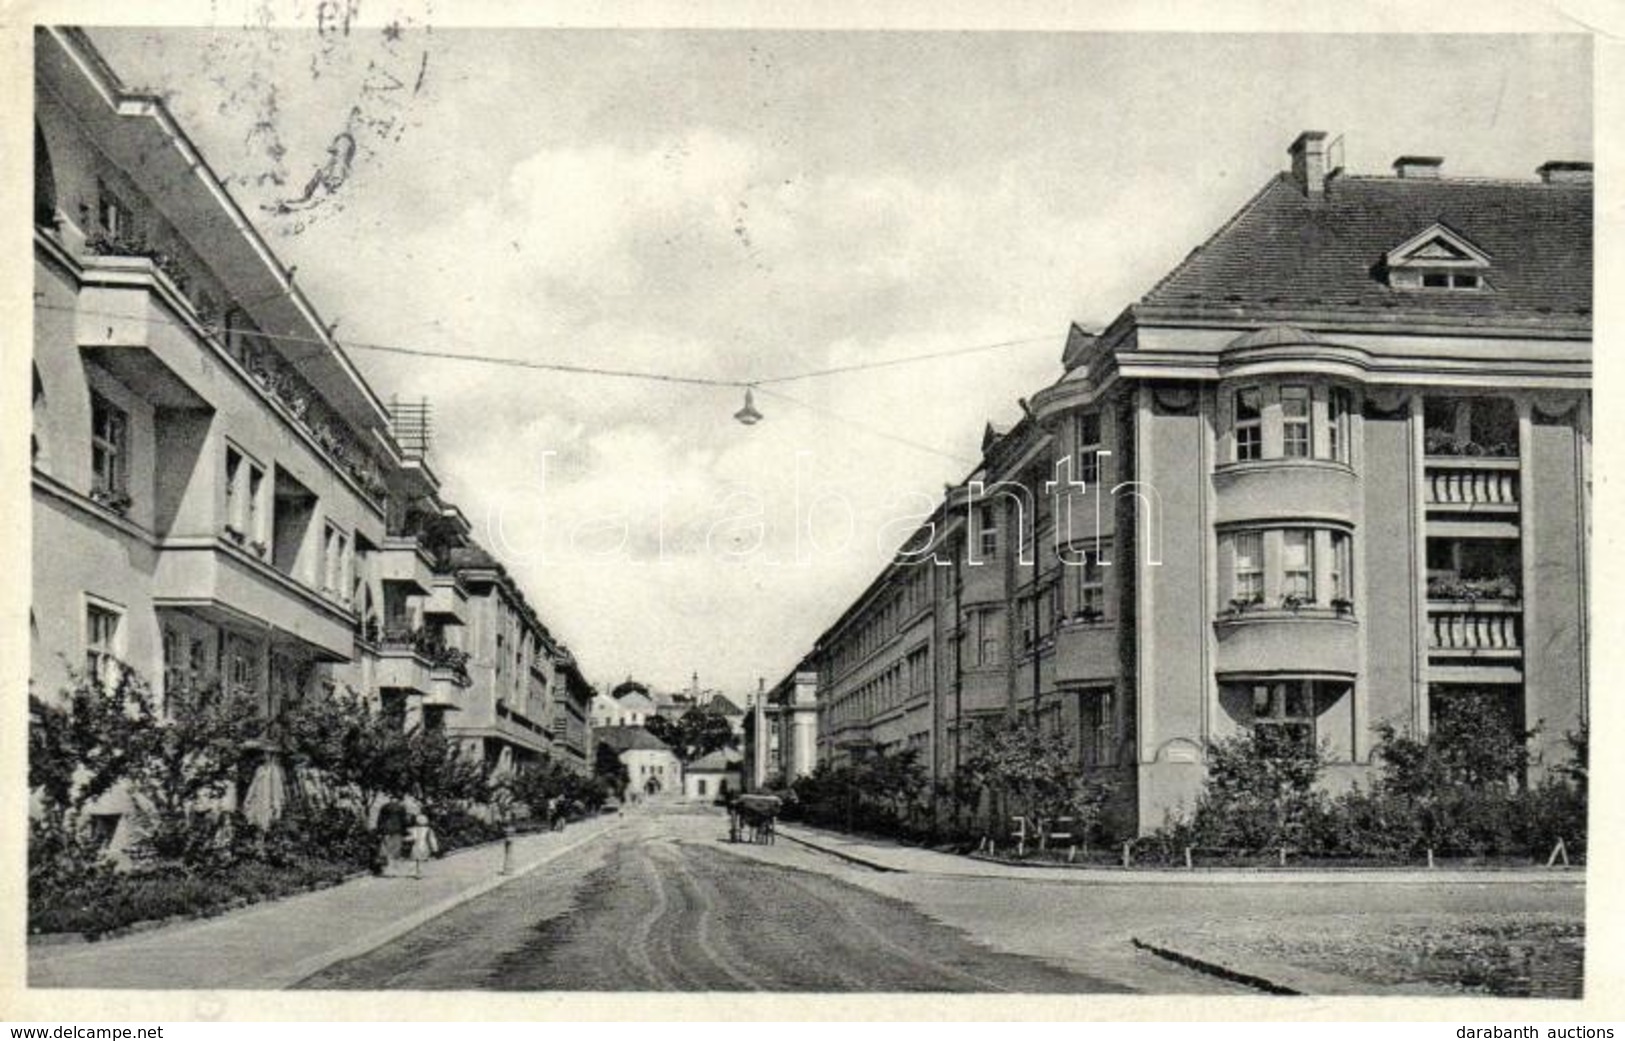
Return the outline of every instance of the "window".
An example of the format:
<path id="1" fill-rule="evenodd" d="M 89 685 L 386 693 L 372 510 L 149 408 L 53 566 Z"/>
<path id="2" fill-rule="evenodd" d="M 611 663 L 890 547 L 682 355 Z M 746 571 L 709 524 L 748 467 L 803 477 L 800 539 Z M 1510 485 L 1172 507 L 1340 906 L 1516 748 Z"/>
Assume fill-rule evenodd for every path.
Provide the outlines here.
<path id="1" fill-rule="evenodd" d="M 162 627 L 162 644 L 161 642 L 164 694 L 184 689 L 188 685 L 188 675 L 186 655 L 186 642 L 184 634 L 170 626 Z"/>
<path id="2" fill-rule="evenodd" d="M 1262 603 L 1264 594 L 1263 539 L 1260 532 L 1237 533 L 1233 539 L 1234 551 L 1234 583 L 1233 600 L 1245 603 Z"/>
<path id="3" fill-rule="evenodd" d="M 1032 597 L 1028 596 L 1018 600 L 1017 605 L 1020 618 L 1021 634 L 1021 646 L 1024 651 L 1031 650 L 1035 642 L 1035 632 L 1034 617 L 1036 600 Z"/>
<path id="4" fill-rule="evenodd" d="M 974 664 L 989 666 L 999 664 L 1002 656 L 1002 635 L 1003 617 L 1000 611 L 992 609 L 971 612 L 968 628 L 973 641 L 972 658 Z"/>
<path id="5" fill-rule="evenodd" d="M 1220 555 L 1228 553 L 1230 564 L 1230 589 L 1220 591 L 1221 605 L 1228 596 L 1228 609 L 1233 612 L 1265 603 L 1266 593 L 1272 605 L 1294 610 L 1311 605 L 1324 605 L 1346 615 L 1351 604 L 1334 601 L 1352 601 L 1352 534 L 1324 527 L 1294 527 L 1237 532 L 1220 536 Z"/>
<path id="6" fill-rule="evenodd" d="M 996 555 L 998 550 L 998 533 L 997 510 L 994 505 L 984 504 L 978 510 L 979 550 L 983 558 L 990 558 Z"/>
<path id="7" fill-rule="evenodd" d="M 1265 742 L 1266 750 L 1272 746 L 1280 750 L 1309 748 L 1314 746 L 1317 685 L 1315 681 L 1294 679 L 1249 684 L 1254 736 Z"/>
<path id="8" fill-rule="evenodd" d="M 235 692 L 253 694 L 259 687 L 258 648 L 248 640 L 234 634 L 226 634 L 225 657 L 227 681 Z"/>
<path id="9" fill-rule="evenodd" d="M 92 393 L 92 456 L 93 492 L 111 496 L 119 496 L 126 492 L 128 420 L 126 413 L 98 394 Z"/>
<path id="10" fill-rule="evenodd" d="M 116 239 L 129 230 L 128 212 L 122 203 L 109 189 L 105 183 L 98 179 L 97 219 L 101 230 L 110 238 Z"/>
<path id="11" fill-rule="evenodd" d="M 1441 289 L 1478 289 L 1481 285 L 1481 280 L 1479 275 L 1471 273 L 1458 273 L 1432 272 L 1422 274 L 1422 284 L 1424 288 Z"/>
<path id="12" fill-rule="evenodd" d="M 1308 458 L 1311 454 L 1311 433 L 1310 392 L 1307 386 L 1285 386 L 1280 389 L 1280 398 L 1282 414 L 1283 456 L 1290 458 Z"/>
<path id="13" fill-rule="evenodd" d="M 122 615 L 117 611 L 98 604 L 88 604 L 86 610 L 86 667 L 88 675 L 106 685 L 112 685 L 119 680 L 118 645 L 122 619 Z"/>
<path id="14" fill-rule="evenodd" d="M 323 565 L 322 590 L 330 595 L 337 596 L 346 588 L 345 577 L 345 567 L 348 540 L 346 534 L 334 525 L 329 523 L 324 526 Z"/>
<path id="15" fill-rule="evenodd" d="M 1100 477 L 1101 423 L 1100 414 L 1092 412 L 1079 415 L 1078 421 L 1078 468 L 1077 479 L 1091 485 L 1099 483 Z"/>
<path id="16" fill-rule="evenodd" d="M 225 494 L 225 523 L 228 529 L 243 531 L 243 521 L 240 515 L 243 495 L 238 489 L 244 459 L 240 453 L 229 446 L 226 451 Z"/>
<path id="17" fill-rule="evenodd" d="M 1348 462 L 1348 445 L 1349 441 L 1348 418 L 1351 411 L 1350 396 L 1346 388 L 1334 387 L 1329 390 L 1327 405 L 1327 457 L 1338 462 Z"/>
<path id="18" fill-rule="evenodd" d="M 1329 578 L 1331 584 L 1333 601 L 1344 601 L 1352 604 L 1353 595 L 1350 540 L 1348 534 L 1341 532 L 1332 532 L 1330 536 L 1331 553 Z"/>
<path id="19" fill-rule="evenodd" d="M 1098 553 L 1087 555 L 1083 564 L 1075 569 L 1078 575 L 1078 614 L 1083 621 L 1098 621 L 1104 618 L 1105 606 L 1103 575 Z"/>
<path id="20" fill-rule="evenodd" d="M 1304 602 L 1314 602 L 1314 533 L 1308 529 L 1282 531 L 1282 598 L 1295 597 Z"/>
<path id="21" fill-rule="evenodd" d="M 1082 760 L 1086 766 L 1107 766 L 1116 764 L 1115 743 L 1113 736 L 1113 698 L 1110 689 L 1083 691 L 1079 696 L 1080 718 L 1080 730 L 1079 737 Z"/>
<path id="22" fill-rule="evenodd" d="M 1237 390 L 1234 396 L 1234 421 L 1233 426 L 1235 450 L 1234 456 L 1237 461 L 1256 460 L 1262 457 L 1262 394 L 1260 388 L 1250 387 Z"/>
<path id="23" fill-rule="evenodd" d="M 262 489 L 265 475 L 264 470 L 255 464 L 249 462 L 246 498 L 245 534 L 252 540 L 263 540 L 260 518 Z"/>

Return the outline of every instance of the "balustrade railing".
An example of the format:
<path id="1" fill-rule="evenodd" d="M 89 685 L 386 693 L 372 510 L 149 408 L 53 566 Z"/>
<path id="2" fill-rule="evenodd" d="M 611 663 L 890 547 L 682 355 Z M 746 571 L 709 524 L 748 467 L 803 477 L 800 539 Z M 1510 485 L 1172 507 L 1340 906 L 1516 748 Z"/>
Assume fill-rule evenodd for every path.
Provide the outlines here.
<path id="1" fill-rule="evenodd" d="M 1429 462 L 1426 470 L 1427 502 L 1432 506 L 1515 508 L 1519 503 L 1519 477 L 1515 461 L 1509 465 L 1475 466 Z"/>
<path id="2" fill-rule="evenodd" d="M 1430 649 L 1442 651 L 1519 651 L 1522 646 L 1522 615 L 1515 609 L 1488 609 L 1476 605 L 1469 607 L 1445 606 L 1429 606 Z"/>

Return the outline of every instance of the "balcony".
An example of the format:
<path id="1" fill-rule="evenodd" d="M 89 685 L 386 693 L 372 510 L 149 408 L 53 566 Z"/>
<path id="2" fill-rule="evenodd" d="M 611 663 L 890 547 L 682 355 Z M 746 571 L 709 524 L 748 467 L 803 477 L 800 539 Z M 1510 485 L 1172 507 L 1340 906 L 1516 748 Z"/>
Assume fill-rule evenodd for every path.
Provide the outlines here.
<path id="1" fill-rule="evenodd" d="M 1519 462 L 1514 458 L 1449 458 L 1429 457 L 1426 461 L 1426 502 L 1428 510 L 1442 512 L 1488 513 L 1517 513 L 1520 505 Z"/>
<path id="2" fill-rule="evenodd" d="M 434 560 L 416 538 L 408 536 L 386 536 L 380 549 L 376 552 L 374 563 L 376 576 L 382 581 L 400 583 L 409 587 L 413 594 L 427 596 L 433 594 L 435 579 Z"/>
<path id="3" fill-rule="evenodd" d="M 412 688 L 426 691 L 432 690 L 434 681 L 450 682 L 456 686 L 465 687 L 472 683 L 467 667 L 470 656 L 466 651 L 443 644 L 435 633 L 425 628 L 411 629 L 404 627 L 389 626 L 384 628 L 381 637 L 377 642 L 380 659 L 411 657 L 421 662 L 427 673 L 422 679 L 422 685 Z"/>
<path id="4" fill-rule="evenodd" d="M 430 595 L 423 605 L 424 614 L 442 618 L 454 624 L 467 626 L 468 622 L 468 593 L 455 576 L 445 575 L 436 575 L 433 580 Z"/>
<path id="5" fill-rule="evenodd" d="M 379 646 L 375 682 L 378 687 L 413 691 L 427 696 L 434 688 L 429 658 L 410 645 L 395 644 Z"/>
<path id="6" fill-rule="evenodd" d="M 1215 524 L 1309 516 L 1352 523 L 1360 515 L 1361 480 L 1346 464 L 1325 460 L 1292 458 L 1226 463 L 1215 469 L 1213 476 L 1215 496 Z"/>
<path id="7" fill-rule="evenodd" d="M 261 628 L 268 626 L 309 646 L 319 657 L 331 661 L 349 660 L 353 653 L 355 617 L 352 611 L 287 575 L 226 538 L 199 537 L 167 540 L 161 545 L 153 580 L 154 607 L 182 609 L 227 624 L 250 624 Z"/>
<path id="8" fill-rule="evenodd" d="M 1119 670 L 1118 630 L 1115 623 L 1100 619 L 1082 620 L 1064 622 L 1054 634 L 1056 679 L 1058 683 L 1108 680 L 1116 676 Z"/>
<path id="9" fill-rule="evenodd" d="M 1522 613 L 1520 604 L 1506 602 L 1444 601 L 1429 600 L 1428 609 L 1429 654 L 1441 657 L 1514 658 L 1522 654 Z"/>
<path id="10" fill-rule="evenodd" d="M 1354 674 L 1358 672 L 1359 625 L 1349 611 L 1311 605 L 1297 607 L 1256 605 L 1226 612 L 1213 622 L 1216 639 L 1215 671 L 1220 674 L 1307 671 Z"/>

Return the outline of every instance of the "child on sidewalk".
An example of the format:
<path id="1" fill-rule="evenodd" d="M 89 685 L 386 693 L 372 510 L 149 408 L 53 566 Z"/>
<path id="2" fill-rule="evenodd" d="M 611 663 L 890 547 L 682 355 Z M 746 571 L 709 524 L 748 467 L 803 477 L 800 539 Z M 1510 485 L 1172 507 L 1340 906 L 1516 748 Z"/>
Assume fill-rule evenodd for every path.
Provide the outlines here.
<path id="1" fill-rule="evenodd" d="M 408 831 L 411 847 L 410 856 L 413 863 L 414 878 L 422 879 L 422 864 L 431 856 L 438 851 L 438 843 L 425 815 L 419 814 Z"/>

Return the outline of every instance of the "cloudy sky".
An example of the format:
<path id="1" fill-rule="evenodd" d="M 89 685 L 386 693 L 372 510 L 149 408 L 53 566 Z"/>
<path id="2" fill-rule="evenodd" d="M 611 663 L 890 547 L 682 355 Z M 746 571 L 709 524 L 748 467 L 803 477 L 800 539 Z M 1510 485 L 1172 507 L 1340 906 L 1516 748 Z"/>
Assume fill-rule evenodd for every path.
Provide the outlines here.
<path id="1" fill-rule="evenodd" d="M 1585 37 L 1155 35 L 1066 33 L 459 30 L 379 18 L 318 31 L 101 29 L 91 35 L 127 83 L 159 90 L 344 342 L 739 380 L 1013 341 L 1025 342 L 934 362 L 794 381 L 756 399 L 767 419 L 751 428 L 731 421 L 741 395 L 732 389 L 555 373 L 351 350 L 381 396 L 430 397 L 435 408 L 437 469 L 486 542 L 512 565 L 546 619 L 599 681 L 633 675 L 669 688 L 690 676 L 738 692 L 781 677 L 878 570 L 944 485 L 970 469 L 985 421 L 1010 418 L 1017 399 L 1056 379 L 1067 324 L 1102 325 L 1139 296 L 1286 163 L 1285 147 L 1304 128 L 1341 134 L 1350 171 L 1379 174 L 1400 153 L 1445 155 L 1447 174 L 1527 177 L 1546 158 L 1591 158 L 1590 49 Z"/>

